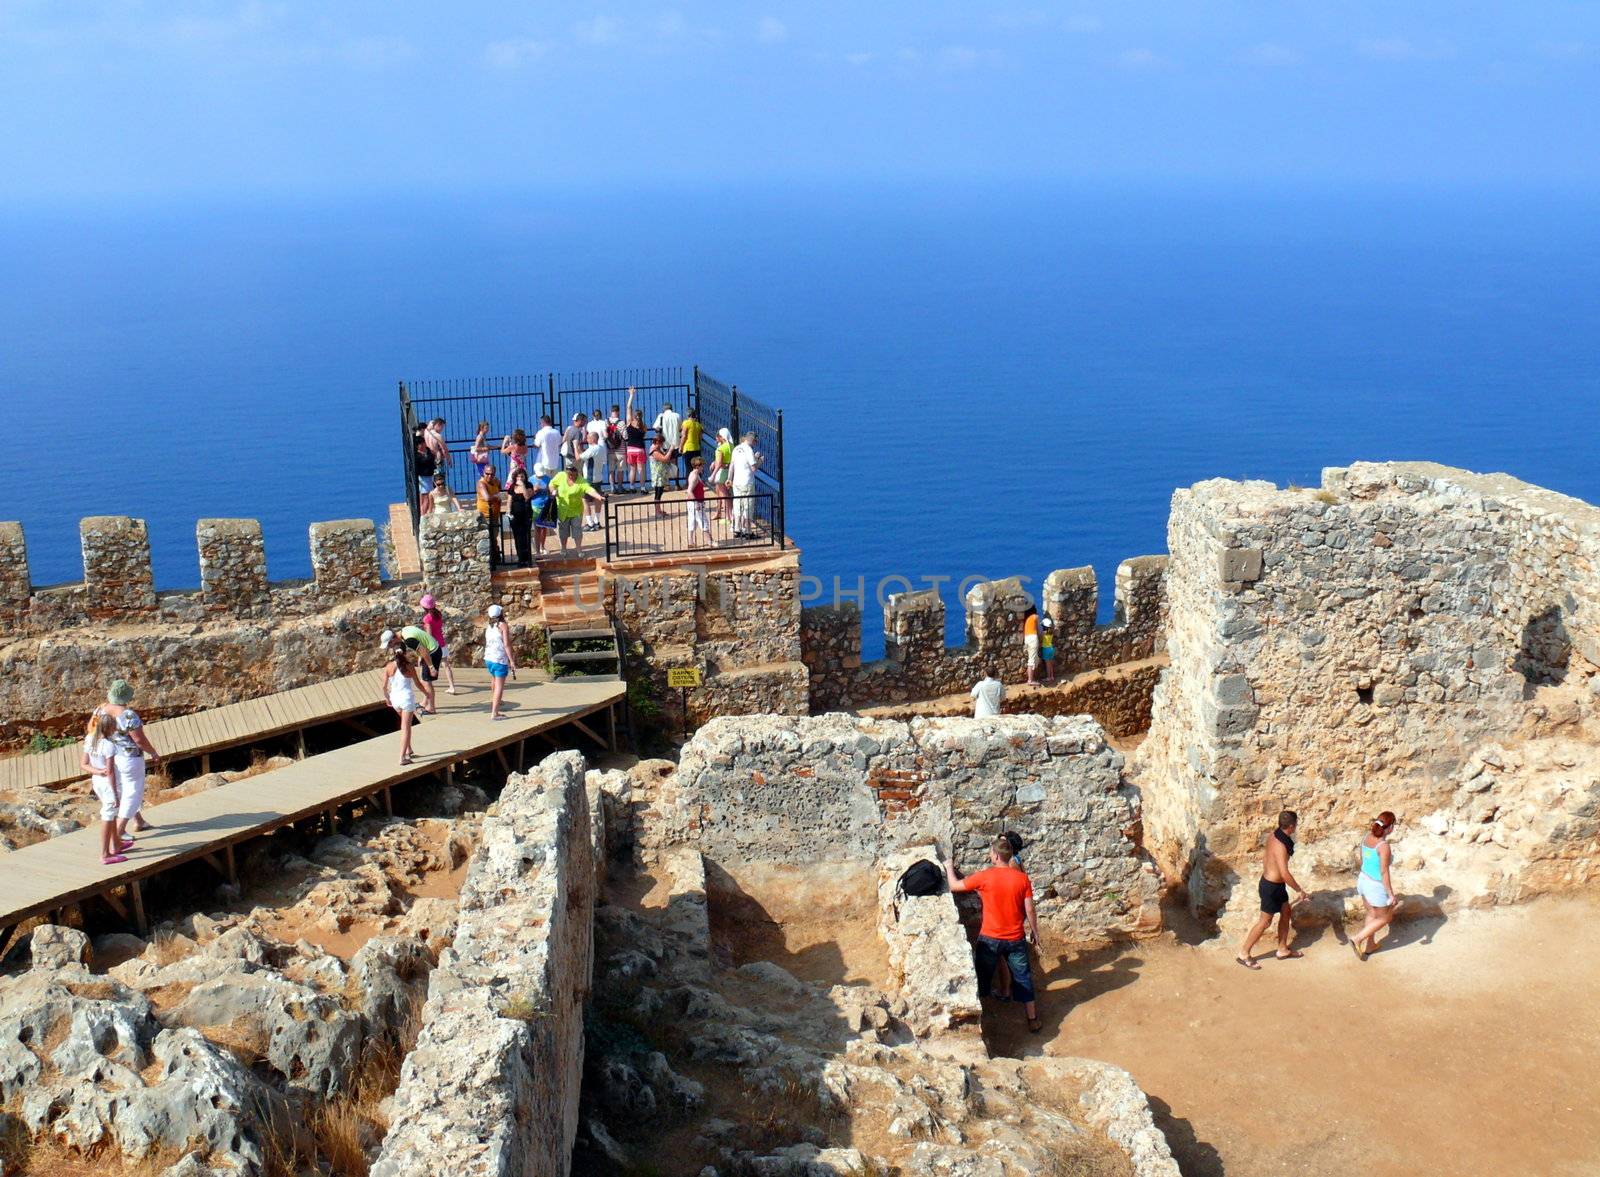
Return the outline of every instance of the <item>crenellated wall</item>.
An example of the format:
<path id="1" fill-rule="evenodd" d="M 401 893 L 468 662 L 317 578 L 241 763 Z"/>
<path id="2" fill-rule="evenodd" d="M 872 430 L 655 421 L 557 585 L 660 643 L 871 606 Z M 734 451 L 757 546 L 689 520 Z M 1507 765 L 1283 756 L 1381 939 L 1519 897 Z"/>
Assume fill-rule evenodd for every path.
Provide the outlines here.
<path id="1" fill-rule="evenodd" d="M 1017 578 L 981 583 L 966 594 L 966 643 L 956 648 L 945 644 L 945 605 L 935 590 L 891 594 L 884 609 L 885 659 L 862 664 L 861 611 L 855 606 L 822 606 L 803 609 L 801 620 L 802 657 L 811 675 L 811 710 L 817 713 L 912 701 L 967 691 L 991 662 L 999 668 L 1003 680 L 1011 684 L 1026 678 L 1026 658 L 1021 633 L 1023 612 L 1032 604 L 1055 621 L 1058 676 L 1140 660 L 1157 653 L 1163 624 L 1166 556 L 1145 556 L 1124 561 L 1116 572 L 1114 621 L 1108 625 L 1097 624 L 1098 589 L 1092 567 L 1058 570 L 1046 577 L 1040 602 L 1035 602 Z"/>
<path id="2" fill-rule="evenodd" d="M 84 576 L 81 582 L 36 588 L 31 582 L 24 531 L 16 522 L 0 523 L 0 739 L 17 740 L 36 731 L 75 731 L 112 680 L 124 677 L 135 685 L 140 709 L 150 716 L 170 715 L 292 688 L 380 665 L 377 634 L 415 618 L 423 586 L 416 580 L 384 581 L 374 522 L 357 519 L 317 522 L 309 527 L 311 580 L 269 581 L 260 523 L 247 519 L 201 519 L 195 531 L 201 586 L 196 590 L 156 591 L 147 528 L 141 519 L 100 515 L 80 522 Z M 481 641 L 481 614 L 491 599 L 486 544 L 473 515 L 427 520 L 420 546 L 429 584 L 445 609 L 447 634 L 460 662 L 471 662 Z M 543 657 L 539 626 L 513 621 L 518 650 L 533 664 Z"/>

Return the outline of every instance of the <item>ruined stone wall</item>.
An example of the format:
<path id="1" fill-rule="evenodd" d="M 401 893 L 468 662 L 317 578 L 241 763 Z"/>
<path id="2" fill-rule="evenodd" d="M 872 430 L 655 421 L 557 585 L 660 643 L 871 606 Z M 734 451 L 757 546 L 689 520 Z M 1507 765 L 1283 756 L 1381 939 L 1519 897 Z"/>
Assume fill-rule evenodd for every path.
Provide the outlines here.
<path id="1" fill-rule="evenodd" d="M 583 757 L 566 751 L 545 759 L 534 773 L 512 776 L 485 822 L 463 884 L 455 939 L 432 973 L 418 1041 L 404 1063 L 387 1134 L 372 1177 L 436 1177 L 445 1173 L 489 1177 L 565 1177 L 575 1136 L 583 1061 L 583 1001 L 591 982 L 596 875 Z"/>
<path id="2" fill-rule="evenodd" d="M 376 639 L 383 629 L 414 620 L 424 587 L 439 597 L 458 664 L 473 664 L 481 647 L 482 613 L 493 598 L 484 537 L 468 515 L 426 520 L 420 547 L 428 580 L 382 581 L 376 529 L 368 519 L 321 522 L 309 526 L 312 580 L 269 581 L 259 522 L 240 519 L 202 519 L 195 529 L 201 586 L 198 590 L 156 592 L 144 521 L 106 516 L 81 521 L 84 581 L 49 587 L 32 586 L 23 531 L 17 523 L 0 524 L 0 740 L 15 740 L 37 731 L 76 731 L 112 680 L 124 677 L 136 686 L 138 706 L 149 717 L 172 715 L 298 687 L 381 665 Z M 544 658 L 539 627 L 513 615 L 513 634 L 520 656 L 532 666 Z"/>
<path id="3" fill-rule="evenodd" d="M 802 657 L 811 674 L 811 711 L 823 712 L 926 699 L 968 690 L 992 661 L 1006 683 L 1024 680 L 1027 664 L 1021 632 L 1023 612 L 1031 603 L 1055 621 L 1058 676 L 1147 658 L 1157 651 L 1163 624 L 1165 557 L 1147 556 L 1124 561 L 1118 568 L 1115 587 L 1116 617 L 1110 626 L 1096 623 L 1098 588 L 1092 568 L 1058 570 L 1047 576 L 1037 603 L 1016 578 L 978 584 L 966 594 L 967 642 L 953 649 L 945 644 L 945 606 L 935 590 L 889 595 L 884 609 L 885 659 L 863 665 L 861 658 L 861 616 L 858 608 L 847 605 L 808 607 L 800 621 Z"/>
<path id="4" fill-rule="evenodd" d="M 799 563 L 791 556 L 754 566 L 708 566 L 635 574 L 610 579 L 608 600 L 624 634 L 628 678 L 639 684 L 658 709 L 661 722 L 674 729 L 682 724 L 685 700 L 689 727 L 720 714 L 805 714 L 810 680 L 800 654 Z M 702 670 L 704 684 L 683 694 L 667 685 L 668 668 L 693 667 Z"/>
<path id="5" fill-rule="evenodd" d="M 1103 731 L 1088 718 L 1050 719 L 1035 716 L 899 721 L 856 719 L 836 714 L 809 718 L 719 718 L 705 725 L 684 747 L 677 776 L 642 806 L 637 837 L 646 856 L 666 844 L 691 843 L 712 861 L 808 864 L 846 863 L 873 867 L 894 850 L 935 839 L 952 848 L 957 864 L 968 873 L 984 867 L 992 838 L 1009 829 L 1023 836 L 1025 861 L 1036 888 L 1041 919 L 1074 939 L 1090 940 L 1156 925 L 1156 879 L 1136 846 L 1138 816 L 1131 795 L 1120 786 L 1121 756 L 1106 745 Z"/>
<path id="6" fill-rule="evenodd" d="M 1267 483 L 1214 480 L 1175 493 L 1169 528 L 1167 651 L 1172 662 L 1156 692 L 1152 728 L 1134 764 L 1144 804 L 1146 843 L 1170 876 L 1187 881 L 1193 906 L 1207 913 L 1224 906 L 1236 881 L 1254 878 L 1259 840 L 1280 807 L 1297 809 L 1304 829 L 1356 831 L 1380 809 L 1418 816 L 1448 805 L 1464 762 L 1486 738 L 1518 730 L 1540 690 L 1600 652 L 1600 618 L 1594 572 L 1600 553 L 1600 510 L 1505 477 L 1478 475 L 1429 464 L 1395 462 L 1328 470 L 1320 490 L 1278 490 Z"/>

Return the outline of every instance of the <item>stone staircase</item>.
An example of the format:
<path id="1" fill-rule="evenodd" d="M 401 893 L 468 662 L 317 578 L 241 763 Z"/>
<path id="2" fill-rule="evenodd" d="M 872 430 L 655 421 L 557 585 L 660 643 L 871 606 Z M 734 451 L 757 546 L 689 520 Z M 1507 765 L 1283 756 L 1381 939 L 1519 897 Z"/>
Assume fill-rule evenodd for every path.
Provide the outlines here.
<path id="1" fill-rule="evenodd" d="M 609 631 L 610 621 L 604 606 L 604 595 L 595 558 L 546 559 L 539 562 L 538 567 L 545 623 L 548 629 L 603 628 Z"/>

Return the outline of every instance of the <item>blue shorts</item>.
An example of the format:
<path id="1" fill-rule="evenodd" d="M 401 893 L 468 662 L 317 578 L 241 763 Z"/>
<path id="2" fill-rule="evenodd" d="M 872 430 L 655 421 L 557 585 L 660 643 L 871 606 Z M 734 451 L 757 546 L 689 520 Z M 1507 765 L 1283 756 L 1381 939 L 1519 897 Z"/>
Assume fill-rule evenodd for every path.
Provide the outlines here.
<path id="1" fill-rule="evenodd" d="M 1036 999 L 1032 984 L 1027 940 L 1006 941 L 980 936 L 974 945 L 979 996 L 983 998 L 990 996 L 992 979 L 1000 961 L 1005 959 L 1012 976 L 1012 995 L 1014 1000 L 1025 1003 Z"/>
<path id="2" fill-rule="evenodd" d="M 509 673 L 510 666 L 506 663 L 489 661 L 484 664 L 491 676 L 495 678 L 505 678 Z"/>
<path id="3" fill-rule="evenodd" d="M 1053 661 L 1056 655 L 1056 651 L 1054 646 L 1048 646 L 1042 648 L 1040 652 L 1041 659 L 1046 662 Z"/>

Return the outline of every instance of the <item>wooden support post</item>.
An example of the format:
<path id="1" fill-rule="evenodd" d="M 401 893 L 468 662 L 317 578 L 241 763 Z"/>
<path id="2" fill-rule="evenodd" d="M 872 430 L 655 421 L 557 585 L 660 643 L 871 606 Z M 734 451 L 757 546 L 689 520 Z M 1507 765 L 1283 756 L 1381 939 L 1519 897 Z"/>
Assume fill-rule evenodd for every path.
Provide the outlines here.
<path id="1" fill-rule="evenodd" d="M 519 771 L 526 771 L 528 763 L 528 741 L 525 736 L 519 741 L 518 752 Z"/>
<path id="2" fill-rule="evenodd" d="M 613 754 L 618 753 L 615 705 L 614 703 L 607 706 L 608 734 L 608 747 Z"/>
<path id="3" fill-rule="evenodd" d="M 148 933 L 148 923 L 142 897 L 142 889 L 139 880 L 132 880 L 128 885 L 131 895 L 134 912 L 134 922 L 136 931 L 142 936 Z"/>
<path id="4" fill-rule="evenodd" d="M 591 738 L 597 745 L 606 746 L 606 741 L 602 738 L 580 718 L 572 717 L 569 722 Z"/>
<path id="5" fill-rule="evenodd" d="M 131 922 L 127 908 L 113 891 L 108 890 L 100 893 L 100 897 L 124 922 Z"/>
<path id="6" fill-rule="evenodd" d="M 238 879 L 234 848 L 234 844 L 230 843 L 224 847 L 225 860 L 227 869 L 227 876 L 230 883 L 234 885 L 238 885 Z"/>
<path id="7" fill-rule="evenodd" d="M 512 772 L 512 770 L 506 756 L 504 747 L 494 749 L 502 770 L 509 776 Z"/>
<path id="8" fill-rule="evenodd" d="M 201 775 L 208 775 L 211 771 L 211 766 L 210 751 L 200 753 L 200 767 Z"/>
<path id="9" fill-rule="evenodd" d="M 306 759 L 307 753 L 304 728 L 296 728 L 296 746 L 298 754 L 298 758 L 302 760 Z"/>
<path id="10" fill-rule="evenodd" d="M 392 816 L 394 812 L 392 798 L 391 789 L 386 786 L 381 790 L 381 795 L 383 808 L 386 815 Z"/>

